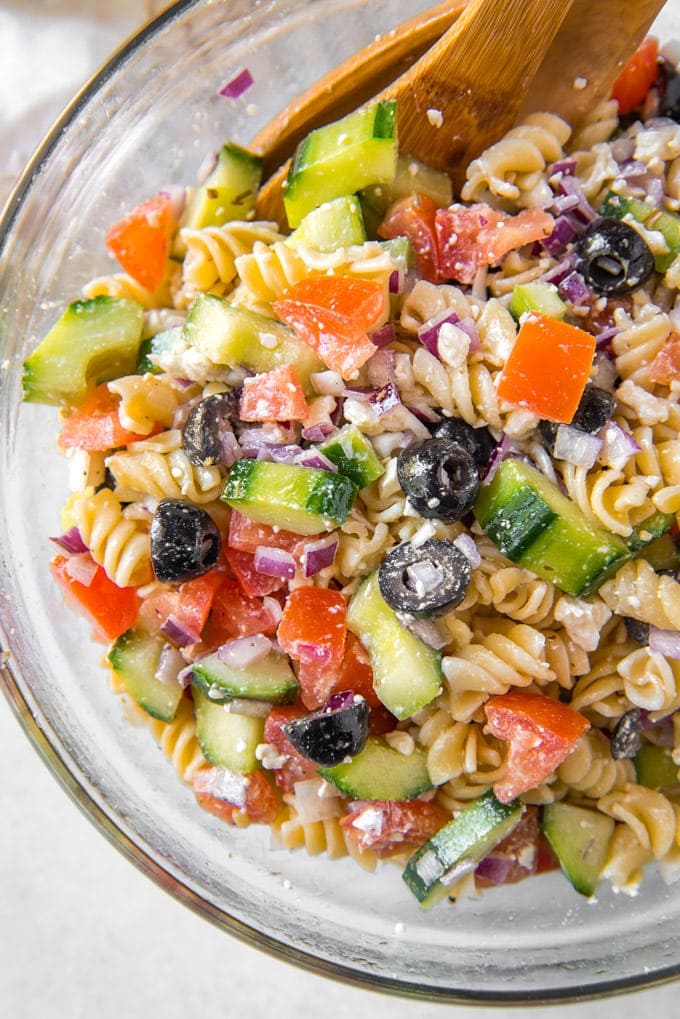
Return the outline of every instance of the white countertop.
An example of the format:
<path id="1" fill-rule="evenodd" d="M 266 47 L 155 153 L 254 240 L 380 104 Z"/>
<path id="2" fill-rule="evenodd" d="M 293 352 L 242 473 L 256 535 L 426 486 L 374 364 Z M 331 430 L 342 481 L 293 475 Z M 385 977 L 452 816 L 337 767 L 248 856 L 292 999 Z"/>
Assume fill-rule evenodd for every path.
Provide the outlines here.
<path id="1" fill-rule="evenodd" d="M 0 696 L 0 1015 L 17 1019 L 120 1019 L 184 1019 L 188 1014 L 266 1019 L 298 1019 L 322 1010 L 335 1019 L 352 1019 L 370 1009 L 373 1019 L 436 1019 L 446 1008 L 377 995 L 296 970 L 233 939 L 184 908 L 134 868 L 86 820 L 46 769 Z M 0 202 L 53 117 L 107 54 L 162 3 L 151 0 L 119 0 L 111 5 L 62 0 L 0 0 Z M 620 999 L 532 1010 L 532 1016 L 558 1016 L 562 1019 L 610 1019 L 641 1009 L 662 1017 L 680 1016 L 677 986 L 667 986 Z M 514 1010 L 450 1007 L 458 1018 L 521 1014 Z"/>

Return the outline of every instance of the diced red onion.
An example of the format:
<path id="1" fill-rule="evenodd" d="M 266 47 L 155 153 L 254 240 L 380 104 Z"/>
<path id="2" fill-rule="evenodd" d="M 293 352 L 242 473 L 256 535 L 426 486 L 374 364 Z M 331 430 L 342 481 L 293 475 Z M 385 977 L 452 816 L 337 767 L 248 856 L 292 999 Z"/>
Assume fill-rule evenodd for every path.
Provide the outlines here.
<path id="1" fill-rule="evenodd" d="M 298 433 L 295 428 L 289 425 L 277 424 L 268 427 L 262 426 L 243 429 L 239 436 L 239 443 L 243 449 L 286 445 L 297 442 Z"/>
<path id="2" fill-rule="evenodd" d="M 181 669 L 177 675 L 177 681 L 184 689 L 188 688 L 192 681 L 193 670 L 194 662 Z"/>
<path id="3" fill-rule="evenodd" d="M 603 440 L 598 436 L 564 424 L 559 424 L 556 432 L 554 446 L 554 456 L 558 459 L 569 462 L 574 465 L 590 468 L 596 463 L 603 446 Z"/>
<path id="4" fill-rule="evenodd" d="M 242 808 L 246 805 L 249 776 L 220 767 L 211 768 L 198 770 L 194 775 L 192 784 L 194 793 L 200 793 L 209 795 L 237 807 Z"/>
<path id="5" fill-rule="evenodd" d="M 254 567 L 257 572 L 265 575 L 289 580 L 294 578 L 296 571 L 296 561 L 292 554 L 286 550 L 265 546 L 257 546 L 254 553 Z"/>
<path id="6" fill-rule="evenodd" d="M 633 138 L 623 136 L 614 140 L 610 145 L 611 153 L 615 160 L 620 163 L 632 158 L 635 150 L 635 142 Z"/>
<path id="7" fill-rule="evenodd" d="M 181 623 L 175 615 L 171 612 L 160 627 L 161 632 L 165 636 L 174 644 L 182 647 L 200 642 L 200 634 Z"/>
<path id="8" fill-rule="evenodd" d="M 439 358 L 438 342 L 441 326 L 447 323 L 457 325 L 460 321 L 459 317 L 456 312 L 449 308 L 443 312 L 436 316 L 434 316 L 420 326 L 417 333 L 419 340 L 428 351 L 434 356 Z"/>
<path id="9" fill-rule="evenodd" d="M 466 533 L 462 533 L 453 540 L 453 544 L 467 557 L 473 570 L 481 565 L 482 559 L 481 555 L 473 538 Z"/>
<path id="10" fill-rule="evenodd" d="M 365 700 L 359 695 L 355 695 L 352 690 L 346 690 L 332 694 L 323 706 L 323 710 L 327 712 L 333 711 L 352 706 L 359 701 Z"/>
<path id="11" fill-rule="evenodd" d="M 511 439 L 504 433 L 501 439 L 492 453 L 489 459 L 486 470 L 483 474 L 483 480 L 490 481 L 494 476 L 499 466 L 510 454 L 512 447 Z"/>
<path id="12" fill-rule="evenodd" d="M 305 577 L 310 577 L 333 564 L 338 546 L 338 539 L 332 535 L 304 544 L 301 560 Z"/>
<path id="13" fill-rule="evenodd" d="M 219 647 L 216 652 L 219 660 L 235 668 L 245 668 L 266 657 L 272 647 L 272 641 L 263 634 L 256 634 L 248 636 L 239 637 L 229 641 Z"/>
<path id="14" fill-rule="evenodd" d="M 460 319 L 455 325 L 467 335 L 470 341 L 469 353 L 475 353 L 481 349 L 481 342 L 476 324 L 471 317 L 467 316 Z"/>
<path id="15" fill-rule="evenodd" d="M 88 548 L 83 541 L 78 528 L 74 526 L 59 536 L 50 538 L 51 541 L 69 554 L 79 554 L 88 552 Z"/>
<path id="16" fill-rule="evenodd" d="M 231 79 L 220 89 L 218 94 L 227 98 L 234 99 L 240 98 L 255 82 L 250 71 L 245 68 L 237 74 Z"/>
<path id="17" fill-rule="evenodd" d="M 437 423 L 442 419 L 440 414 L 426 404 L 419 404 L 409 403 L 407 408 L 417 419 L 426 424 L 432 424 Z"/>
<path id="18" fill-rule="evenodd" d="M 377 351 L 366 363 L 366 371 L 368 380 L 373 387 L 380 387 L 389 382 L 396 383 L 396 360 L 394 351 L 381 349 Z"/>
<path id="19" fill-rule="evenodd" d="M 381 417 L 402 403 L 397 388 L 392 382 L 388 382 L 379 389 L 373 392 L 369 398 L 369 402 L 373 410 L 377 417 Z"/>
<path id="20" fill-rule="evenodd" d="M 620 174 L 623 178 L 627 179 L 646 176 L 648 169 L 647 165 L 643 162 L 632 159 L 628 159 L 620 164 Z"/>
<path id="21" fill-rule="evenodd" d="M 388 283 L 389 294 L 399 294 L 403 285 L 403 275 L 397 268 L 391 272 Z"/>
<path id="22" fill-rule="evenodd" d="M 652 720 L 649 716 L 649 711 L 645 709 L 640 709 L 640 720 L 642 729 L 646 732 L 649 741 L 659 746 L 673 747 L 675 742 L 673 721 L 671 715 L 667 715 L 660 719 Z"/>
<path id="23" fill-rule="evenodd" d="M 424 643 L 435 650 L 440 650 L 449 642 L 449 638 L 443 634 L 434 620 L 424 620 L 414 619 L 410 617 L 406 618 L 400 615 L 399 618 L 410 631 Z"/>
<path id="24" fill-rule="evenodd" d="M 67 559 L 64 568 L 70 578 L 83 586 L 88 587 L 91 585 L 98 570 L 98 565 L 92 558 L 89 552 L 71 554 Z"/>
<path id="25" fill-rule="evenodd" d="M 346 386 L 342 393 L 343 397 L 347 397 L 363 401 L 368 402 L 371 396 L 375 391 L 372 387 L 360 386 Z"/>
<path id="26" fill-rule="evenodd" d="M 510 875 L 513 866 L 513 862 L 511 858 L 507 856 L 497 855 L 489 855 L 482 860 L 476 867 L 475 874 L 495 885 L 501 885 L 505 883 Z"/>
<path id="27" fill-rule="evenodd" d="M 572 241 L 577 234 L 570 220 L 567 216 L 562 215 L 555 218 L 554 227 L 552 233 L 540 242 L 544 250 L 552 255 L 556 255 L 563 251 L 568 243 Z"/>
<path id="28" fill-rule="evenodd" d="M 593 384 L 613 394 L 615 388 L 617 373 L 616 366 L 613 360 L 606 351 L 598 347 L 595 354 L 594 361 L 594 372 L 592 378 Z"/>
<path id="29" fill-rule="evenodd" d="M 597 219 L 598 214 L 590 204 L 583 191 L 580 183 L 574 176 L 563 176 L 560 178 L 558 187 L 561 193 L 565 195 L 576 196 L 578 199 L 578 205 L 574 207 L 574 213 L 586 223 L 589 223 Z"/>
<path id="30" fill-rule="evenodd" d="M 322 421 L 317 423 L 302 431 L 302 435 L 304 439 L 310 442 L 321 442 L 327 438 L 337 433 L 339 429 L 330 422 Z"/>
<path id="31" fill-rule="evenodd" d="M 430 560 L 421 560 L 413 563 L 406 568 L 407 585 L 413 590 L 421 594 L 431 593 L 441 584 L 442 576 L 440 571 Z"/>
<path id="32" fill-rule="evenodd" d="M 292 464 L 296 463 L 298 458 L 303 452 L 302 448 L 296 444 L 289 444 L 278 446 L 271 446 L 268 450 L 269 456 L 273 462 L 277 463 Z"/>
<path id="33" fill-rule="evenodd" d="M 282 608 L 279 601 L 271 596 L 265 596 L 262 601 L 263 607 L 267 610 L 271 617 L 274 624 L 276 625 L 280 622 L 282 615 Z"/>
<path id="34" fill-rule="evenodd" d="M 327 664 L 331 656 L 331 649 L 327 646 L 300 641 L 294 642 L 293 656 L 309 664 Z"/>
<path id="35" fill-rule="evenodd" d="M 549 177 L 559 174 L 566 176 L 573 176 L 576 169 L 576 160 L 565 159 L 563 160 L 559 160 L 550 165 L 548 172 Z"/>
<path id="36" fill-rule="evenodd" d="M 231 467 L 241 457 L 241 449 L 235 435 L 232 431 L 226 430 L 221 434 L 220 439 L 222 450 L 218 461 L 225 467 Z"/>
<path id="37" fill-rule="evenodd" d="M 549 269 L 539 277 L 540 280 L 558 285 L 563 280 L 574 270 L 574 257 L 570 254 Z"/>
<path id="38" fill-rule="evenodd" d="M 650 625 L 649 630 L 649 647 L 651 651 L 659 653 L 667 658 L 676 659 L 680 659 L 680 632 L 675 630 L 663 629 Z"/>
<path id="39" fill-rule="evenodd" d="M 371 341 L 379 350 L 393 342 L 396 336 L 396 331 L 393 323 L 388 323 L 377 329 L 372 331 L 369 335 Z"/>
<path id="40" fill-rule="evenodd" d="M 626 431 L 613 421 L 609 421 L 598 433 L 603 442 L 599 461 L 617 470 L 621 470 L 631 457 L 640 451 L 641 447 L 630 433 Z"/>
<path id="41" fill-rule="evenodd" d="M 165 644 L 161 651 L 154 677 L 157 681 L 166 686 L 171 687 L 176 686 L 179 682 L 178 677 L 184 666 L 184 660 L 177 648 L 169 644 Z"/>
<path id="42" fill-rule="evenodd" d="M 575 271 L 571 271 L 558 285 L 558 289 L 562 297 L 563 297 L 572 304 L 578 306 L 585 304 L 590 299 L 591 294 L 582 275 Z"/>
<path id="43" fill-rule="evenodd" d="M 317 449 L 313 448 L 301 450 L 296 454 L 292 461 L 295 465 L 337 473 L 337 465 Z"/>

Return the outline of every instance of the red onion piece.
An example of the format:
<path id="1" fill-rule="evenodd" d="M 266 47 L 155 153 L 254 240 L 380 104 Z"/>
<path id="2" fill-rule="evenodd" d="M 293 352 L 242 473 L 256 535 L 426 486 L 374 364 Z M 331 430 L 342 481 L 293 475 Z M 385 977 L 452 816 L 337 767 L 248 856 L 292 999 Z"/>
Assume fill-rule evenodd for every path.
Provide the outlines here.
<path id="1" fill-rule="evenodd" d="M 550 282 L 557 285 L 561 282 L 573 271 L 574 265 L 574 258 L 572 254 L 569 254 L 540 276 L 539 279 L 546 282 Z"/>
<path id="2" fill-rule="evenodd" d="M 439 358 L 438 342 L 440 329 L 442 325 L 447 323 L 454 324 L 459 324 L 459 317 L 456 312 L 449 308 L 440 314 L 429 319 L 419 327 L 417 335 L 419 340 L 428 351 L 434 356 Z"/>
<path id="3" fill-rule="evenodd" d="M 438 423 L 442 419 L 441 415 L 432 408 L 425 404 L 411 404 L 406 405 L 408 410 L 419 420 L 425 424 L 431 424 Z"/>
<path id="4" fill-rule="evenodd" d="M 254 553 L 254 567 L 257 572 L 265 575 L 289 580 L 294 578 L 296 571 L 296 561 L 291 553 L 283 549 L 261 546 L 257 546 Z"/>
<path id="5" fill-rule="evenodd" d="M 388 323 L 383 326 L 372 331 L 369 335 L 370 340 L 376 347 L 380 349 L 393 342 L 396 336 L 396 331 L 393 323 Z"/>
<path id="6" fill-rule="evenodd" d="M 489 855 L 482 860 L 476 867 L 475 874 L 496 885 L 501 885 L 506 882 L 511 872 L 513 865 L 512 859 L 506 856 L 497 856 Z"/>
<path id="7" fill-rule="evenodd" d="M 392 382 L 388 382 L 369 397 L 369 402 L 376 416 L 381 417 L 391 410 L 400 405 L 401 401 L 397 388 Z"/>
<path id="8" fill-rule="evenodd" d="M 591 434 L 564 424 L 559 424 L 556 433 L 553 452 L 556 458 L 578 466 L 590 468 L 596 463 L 603 446 L 603 440 L 596 435 Z"/>
<path id="9" fill-rule="evenodd" d="M 161 651 L 154 678 L 163 685 L 171 687 L 175 686 L 180 682 L 178 678 L 181 671 L 183 672 L 184 660 L 176 647 L 166 643 Z"/>
<path id="10" fill-rule="evenodd" d="M 553 231 L 549 236 L 543 239 L 540 243 L 544 250 L 552 255 L 556 255 L 563 251 L 568 243 L 572 241 L 576 235 L 576 231 L 570 219 L 564 215 L 560 215 L 555 220 Z"/>
<path id="11" fill-rule="evenodd" d="M 491 455 L 486 470 L 483 474 L 483 479 L 490 481 L 495 474 L 502 461 L 510 455 L 512 448 L 512 444 L 511 440 L 507 435 L 503 434 L 502 438 Z"/>
<path id="12" fill-rule="evenodd" d="M 240 97 L 254 84 L 254 80 L 250 71 L 245 68 L 237 74 L 220 89 L 218 94 L 227 98 L 236 99 Z"/>
<path id="13" fill-rule="evenodd" d="M 572 271 L 558 283 L 558 289 L 562 297 L 563 297 L 572 304 L 578 306 L 585 304 L 590 299 L 591 294 L 582 275 L 576 271 Z"/>
<path id="14" fill-rule="evenodd" d="M 396 360 L 394 351 L 381 349 L 377 351 L 366 363 L 366 371 L 368 380 L 372 386 L 379 387 L 383 386 L 389 382 L 396 384 Z"/>
<path id="15" fill-rule="evenodd" d="M 481 555 L 473 538 L 466 533 L 462 533 L 458 537 L 454 539 L 453 543 L 468 559 L 473 569 L 477 568 L 481 565 L 482 559 Z"/>
<path id="16" fill-rule="evenodd" d="M 200 642 L 200 634 L 184 625 L 171 613 L 162 624 L 160 630 L 173 644 L 183 647 Z"/>
<path id="17" fill-rule="evenodd" d="M 67 558 L 64 569 L 71 579 L 84 586 L 89 588 L 98 570 L 98 565 L 92 558 L 89 552 L 72 554 Z"/>
<path id="18" fill-rule="evenodd" d="M 297 458 L 302 454 L 303 450 L 298 444 L 287 444 L 279 446 L 271 446 L 268 450 L 269 458 L 275 463 L 293 464 L 297 462 Z"/>
<path id="19" fill-rule="evenodd" d="M 83 541 L 77 526 L 74 526 L 61 535 L 56 537 L 51 537 L 49 540 L 51 541 L 69 554 L 78 554 L 88 552 L 88 548 Z"/>
<path id="20" fill-rule="evenodd" d="M 550 165 L 548 172 L 549 177 L 550 177 L 559 173 L 565 176 L 573 176 L 576 169 L 576 160 L 565 159 L 563 160 L 559 160 Z"/>
<path id="21" fill-rule="evenodd" d="M 272 641 L 263 634 L 255 634 L 249 636 L 236 638 L 220 646 L 216 652 L 219 660 L 235 668 L 245 668 L 264 658 L 271 651 Z"/>
<path id="22" fill-rule="evenodd" d="M 667 629 L 663 629 L 650 625 L 649 630 L 649 647 L 651 651 L 659 653 L 665 657 L 672 659 L 680 659 L 680 632 Z"/>
<path id="23" fill-rule="evenodd" d="M 266 608 L 270 615 L 274 624 L 276 625 L 280 622 L 282 615 L 282 608 L 280 602 L 275 598 L 271 596 L 265 596 L 262 600 L 263 607 Z"/>
<path id="24" fill-rule="evenodd" d="M 334 561 L 338 546 L 338 539 L 332 535 L 304 544 L 301 560 L 305 577 L 310 577 L 315 575 L 323 569 L 331 566 Z"/>
<path id="25" fill-rule="evenodd" d="M 598 433 L 603 443 L 599 459 L 604 464 L 618 470 L 622 468 L 632 456 L 639 452 L 641 448 L 633 436 L 613 421 L 609 421 Z"/>
<path id="26" fill-rule="evenodd" d="M 293 464 L 305 467 L 325 470 L 330 472 L 337 473 L 337 465 L 329 459 L 317 449 L 313 448 L 300 450 L 293 459 Z"/>
<path id="27" fill-rule="evenodd" d="M 593 208 L 584 194 L 580 183 L 575 177 L 563 175 L 559 181 L 559 190 L 564 195 L 574 196 L 578 198 L 578 204 L 574 209 L 574 213 L 587 224 L 598 218 L 598 214 Z"/>
<path id="28" fill-rule="evenodd" d="M 309 643 L 310 642 L 295 641 L 292 656 L 306 663 L 313 664 L 327 664 L 331 656 L 331 649 L 327 646 Z"/>
<path id="29" fill-rule="evenodd" d="M 310 442 L 321 442 L 327 438 L 335 434 L 340 430 L 330 422 L 322 421 L 317 423 L 302 431 L 302 435 L 304 439 Z"/>
<path id="30" fill-rule="evenodd" d="M 352 706 L 359 701 L 365 699 L 349 690 L 333 693 L 323 706 L 323 712 L 328 712 Z"/>

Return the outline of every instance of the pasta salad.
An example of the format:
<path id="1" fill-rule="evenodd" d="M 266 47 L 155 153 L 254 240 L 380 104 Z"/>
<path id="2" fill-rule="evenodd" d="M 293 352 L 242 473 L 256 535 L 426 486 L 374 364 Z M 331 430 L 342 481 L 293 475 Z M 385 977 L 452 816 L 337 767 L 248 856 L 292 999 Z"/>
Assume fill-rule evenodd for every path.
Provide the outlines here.
<path id="1" fill-rule="evenodd" d="M 261 160 L 229 141 L 196 187 L 160 191 L 109 228 L 105 245 L 124 271 L 90 281 L 24 364 L 24 399 L 60 406 L 59 449 L 65 454 L 71 483 L 51 568 L 54 579 L 106 644 L 112 687 L 132 720 L 145 722 L 201 806 L 231 825 L 268 824 L 275 847 L 351 857 L 370 871 L 385 859 L 401 866 L 407 886 L 422 906 L 560 867 L 577 892 L 592 897 L 600 881 L 634 894 L 651 862 L 674 881 L 680 861 L 680 593 L 678 556 L 680 497 L 680 75 L 649 38 L 636 62 L 578 132 L 551 112 L 533 114 L 470 164 L 460 197 L 446 176 L 398 153 L 398 108 L 382 101 L 314 133 L 298 149 L 283 191 L 288 227 L 256 217 Z"/>

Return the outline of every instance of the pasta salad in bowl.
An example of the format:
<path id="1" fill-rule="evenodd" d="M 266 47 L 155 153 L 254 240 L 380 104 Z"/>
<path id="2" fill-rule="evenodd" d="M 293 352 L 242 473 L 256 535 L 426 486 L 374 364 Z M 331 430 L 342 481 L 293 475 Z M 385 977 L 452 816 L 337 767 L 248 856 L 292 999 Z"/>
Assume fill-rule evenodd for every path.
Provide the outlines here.
<path id="1" fill-rule="evenodd" d="M 316 130 L 299 144 L 283 190 L 285 222 L 258 217 L 262 162 L 247 142 L 275 111 L 270 79 L 284 80 L 288 98 L 413 6 L 338 3 L 323 8 L 280 3 L 265 13 L 205 3 L 177 4 L 114 58 L 47 141 L 5 213 L 2 255 L 3 361 L 3 681 L 34 740 L 65 784 L 120 847 L 178 896 L 229 930 L 294 962 L 380 989 L 440 1000 L 523 1001 L 603 993 L 675 976 L 680 860 L 680 538 L 680 74 L 671 16 L 662 18 L 605 98 L 575 127 L 550 110 L 530 114 L 470 163 L 459 195 L 446 175 L 399 151 L 397 104 L 380 101 Z M 289 64 L 292 39 L 312 55 L 304 70 Z M 179 53 L 182 83 L 161 74 L 170 53 Z"/>

